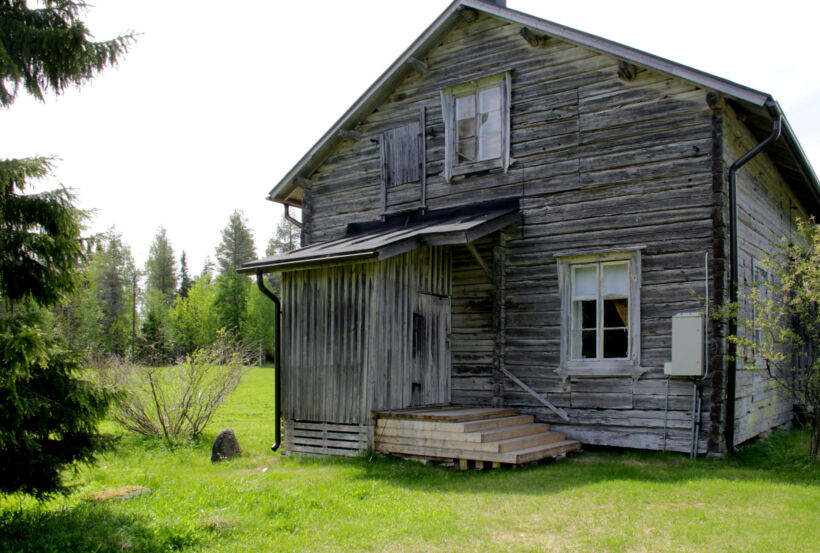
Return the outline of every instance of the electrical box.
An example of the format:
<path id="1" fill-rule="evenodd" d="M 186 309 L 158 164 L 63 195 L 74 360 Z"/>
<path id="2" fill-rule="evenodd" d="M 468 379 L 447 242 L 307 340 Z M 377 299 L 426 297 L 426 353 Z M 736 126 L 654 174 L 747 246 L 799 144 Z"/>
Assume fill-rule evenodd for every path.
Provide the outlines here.
<path id="1" fill-rule="evenodd" d="M 704 338 L 704 316 L 700 313 L 680 313 L 672 316 L 672 361 L 664 364 L 664 374 L 668 376 L 703 376 Z"/>

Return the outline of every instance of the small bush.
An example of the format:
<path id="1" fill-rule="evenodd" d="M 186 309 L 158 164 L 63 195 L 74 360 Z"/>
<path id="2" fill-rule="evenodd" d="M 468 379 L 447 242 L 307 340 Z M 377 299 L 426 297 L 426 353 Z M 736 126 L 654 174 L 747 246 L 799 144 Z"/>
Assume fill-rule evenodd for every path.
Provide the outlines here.
<path id="1" fill-rule="evenodd" d="M 200 349 L 171 366 L 158 367 L 136 365 L 112 358 L 94 363 L 94 368 L 104 384 L 121 392 L 112 405 L 110 417 L 128 430 L 149 437 L 162 437 L 170 442 L 186 438 L 191 439 L 200 435 L 221 403 L 237 386 L 246 370 L 247 357 L 243 348 L 230 342 L 222 337 L 212 346 Z"/>

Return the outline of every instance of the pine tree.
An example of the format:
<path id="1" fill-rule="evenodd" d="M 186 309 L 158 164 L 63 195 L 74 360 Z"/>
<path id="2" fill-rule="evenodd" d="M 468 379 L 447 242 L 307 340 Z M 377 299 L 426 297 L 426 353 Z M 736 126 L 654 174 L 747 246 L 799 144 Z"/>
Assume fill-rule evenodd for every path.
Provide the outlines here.
<path id="1" fill-rule="evenodd" d="M 173 249 L 167 237 L 165 228 L 161 225 L 150 247 L 148 260 L 146 262 L 147 288 L 149 292 L 157 291 L 165 300 L 169 307 L 173 302 L 177 287 L 176 264 Z"/>
<path id="2" fill-rule="evenodd" d="M 301 232 L 299 228 L 291 222 L 283 217 L 277 225 L 274 236 L 269 241 L 266 250 L 266 255 L 271 256 L 283 253 L 295 249 L 300 245 L 301 237 Z"/>
<path id="3" fill-rule="evenodd" d="M 219 274 L 224 275 L 231 269 L 235 270 L 243 263 L 256 259 L 256 254 L 253 236 L 241 211 L 234 211 L 230 217 L 228 226 L 222 230 L 222 241 L 216 251 L 217 262 L 219 267 Z"/>
<path id="4" fill-rule="evenodd" d="M 0 160 L 0 360 L 0 492 L 22 491 L 40 496 L 64 490 L 60 471 L 80 462 L 92 462 L 102 440 L 96 425 L 105 414 L 111 395 L 78 375 L 81 366 L 77 357 L 64 349 L 62 343 L 44 329 L 43 315 L 76 288 L 76 268 L 82 253 L 80 233 L 84 213 L 76 208 L 72 195 L 64 189 L 38 194 L 26 194 L 27 181 L 46 176 L 51 170 L 49 158 L 40 157 L 16 160 Z M 134 37 L 129 35 L 105 42 L 94 42 L 80 17 L 86 4 L 64 0 L 43 0 L 37 8 L 29 8 L 24 0 L 0 0 L 0 107 L 11 106 L 21 84 L 27 92 L 42 101 L 47 90 L 59 93 L 67 87 L 87 82 L 105 68 L 116 63 Z"/>
<path id="5" fill-rule="evenodd" d="M 193 283 L 188 272 L 186 252 L 183 249 L 180 259 L 179 282 L 179 288 L 177 293 L 178 297 L 186 298 L 193 284 Z"/>

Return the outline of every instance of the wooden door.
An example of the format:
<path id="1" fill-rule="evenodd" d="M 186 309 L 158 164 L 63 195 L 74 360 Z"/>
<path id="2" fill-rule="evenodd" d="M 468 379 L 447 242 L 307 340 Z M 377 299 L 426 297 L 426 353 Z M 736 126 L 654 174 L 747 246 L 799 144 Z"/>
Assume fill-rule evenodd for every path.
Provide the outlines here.
<path id="1" fill-rule="evenodd" d="M 451 312 L 450 297 L 421 292 L 417 294 L 412 324 L 412 345 L 413 361 L 410 382 L 410 406 L 446 403 L 450 401 L 450 344 Z"/>

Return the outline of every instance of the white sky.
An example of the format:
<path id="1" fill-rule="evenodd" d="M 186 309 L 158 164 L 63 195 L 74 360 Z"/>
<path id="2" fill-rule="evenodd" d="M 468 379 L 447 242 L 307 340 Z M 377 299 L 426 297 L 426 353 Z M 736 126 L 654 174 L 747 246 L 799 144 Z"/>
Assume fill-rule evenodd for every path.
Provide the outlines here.
<path id="1" fill-rule="evenodd" d="M 143 266 L 156 229 L 164 224 L 177 255 L 186 250 L 191 273 L 199 273 L 206 256 L 212 256 L 232 210 L 244 210 L 261 255 L 281 215 L 282 207 L 265 200 L 266 194 L 332 124 L 449 4 L 444 0 L 362 0 L 332 1 L 90 0 L 94 5 L 85 19 L 98 41 L 132 30 L 143 33 L 121 64 L 79 89 L 39 104 L 21 93 L 12 108 L 0 112 L 0 158 L 58 155 L 57 180 L 77 192 L 82 208 L 97 210 L 90 230 L 99 232 L 114 224 L 132 248 L 138 266 Z M 786 0 L 780 2 L 693 0 L 678 3 L 639 0 L 555 2 L 540 0 L 508 0 L 509 7 L 645 50 L 769 93 L 779 101 L 813 165 L 820 169 L 820 76 L 815 59 L 820 47 L 814 3 Z"/>

